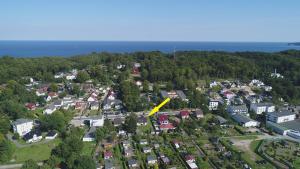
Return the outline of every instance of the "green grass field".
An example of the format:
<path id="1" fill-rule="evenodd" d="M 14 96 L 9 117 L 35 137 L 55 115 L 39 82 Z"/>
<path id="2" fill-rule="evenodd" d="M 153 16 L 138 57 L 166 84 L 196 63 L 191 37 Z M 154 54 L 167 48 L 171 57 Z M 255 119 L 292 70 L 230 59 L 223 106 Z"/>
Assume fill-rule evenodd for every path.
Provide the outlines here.
<path id="1" fill-rule="evenodd" d="M 95 149 L 96 143 L 94 142 L 83 142 L 82 156 L 83 155 L 92 155 L 93 150 Z"/>
<path id="2" fill-rule="evenodd" d="M 36 161 L 41 161 L 45 160 L 49 158 L 51 153 L 51 150 L 60 143 L 61 140 L 60 139 L 56 139 L 54 140 L 44 144 L 40 144 L 34 145 L 28 147 L 20 148 L 16 148 L 15 152 L 12 159 L 13 159 L 13 163 L 17 163 L 26 161 L 27 160 L 32 159 Z"/>

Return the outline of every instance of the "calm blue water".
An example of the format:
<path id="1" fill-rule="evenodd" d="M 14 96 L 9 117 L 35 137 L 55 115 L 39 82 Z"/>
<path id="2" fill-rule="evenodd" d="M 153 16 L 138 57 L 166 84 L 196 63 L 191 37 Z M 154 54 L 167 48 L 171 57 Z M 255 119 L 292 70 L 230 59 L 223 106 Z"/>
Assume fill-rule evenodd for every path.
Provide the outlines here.
<path id="1" fill-rule="evenodd" d="M 0 56 L 9 55 L 9 56 L 20 57 L 60 56 L 70 56 L 82 54 L 87 54 L 93 52 L 100 52 L 104 51 L 109 52 L 124 52 L 147 51 L 152 51 L 173 52 L 175 46 L 177 51 L 181 50 L 185 50 L 224 51 L 234 52 L 237 51 L 254 51 L 271 52 L 275 52 L 290 49 L 296 49 L 300 50 L 300 46 L 290 46 L 286 43 L 271 43 L 267 42 L 263 43 L 253 42 L 107 42 L 101 41 L 97 42 L 95 41 L 91 42 L 85 41 L 0 41 Z"/>

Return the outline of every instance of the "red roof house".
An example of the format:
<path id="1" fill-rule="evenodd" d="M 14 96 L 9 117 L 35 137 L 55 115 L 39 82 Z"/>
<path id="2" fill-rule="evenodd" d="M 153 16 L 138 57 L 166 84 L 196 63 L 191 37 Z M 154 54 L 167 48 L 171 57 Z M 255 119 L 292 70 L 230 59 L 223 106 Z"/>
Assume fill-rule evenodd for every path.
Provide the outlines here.
<path id="1" fill-rule="evenodd" d="M 187 111 L 180 111 L 180 117 L 183 119 L 185 119 L 189 117 L 189 112 Z"/>
<path id="2" fill-rule="evenodd" d="M 104 153 L 104 159 L 109 159 L 113 157 L 113 153 L 111 151 L 107 151 L 105 152 Z"/>
<path id="3" fill-rule="evenodd" d="M 158 120 L 159 124 L 169 124 L 168 117 L 167 115 L 163 114 L 161 115 L 159 115 Z"/>
<path id="4" fill-rule="evenodd" d="M 185 157 L 185 161 L 188 163 L 192 163 L 195 162 L 195 157 L 191 155 L 186 155 Z"/>
<path id="5" fill-rule="evenodd" d="M 160 126 L 160 130 L 165 130 L 163 131 L 171 130 L 175 129 L 174 125 L 171 123 L 167 123 L 169 124 L 161 124 Z"/>
<path id="6" fill-rule="evenodd" d="M 33 103 L 29 103 L 25 104 L 25 107 L 29 110 L 35 110 L 36 109 L 36 105 Z"/>

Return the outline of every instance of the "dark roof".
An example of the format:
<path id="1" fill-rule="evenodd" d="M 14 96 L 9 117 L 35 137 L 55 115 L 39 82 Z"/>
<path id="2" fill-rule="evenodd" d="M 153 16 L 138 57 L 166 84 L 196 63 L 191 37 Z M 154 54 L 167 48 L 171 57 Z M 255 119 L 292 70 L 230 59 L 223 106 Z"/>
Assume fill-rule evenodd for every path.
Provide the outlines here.
<path id="1" fill-rule="evenodd" d="M 56 131 L 52 130 L 48 132 L 46 136 L 54 136 L 58 133 Z"/>
<path id="2" fill-rule="evenodd" d="M 250 118 L 246 116 L 238 114 L 235 115 L 233 115 L 232 118 L 238 122 L 241 123 L 246 123 L 251 121 L 255 121 Z"/>
<path id="3" fill-rule="evenodd" d="M 269 113 L 267 114 L 270 115 L 278 117 L 287 116 L 291 115 L 295 115 L 295 113 L 285 110 L 286 111 L 282 111 Z"/>
<path id="4" fill-rule="evenodd" d="M 26 141 L 32 139 L 35 134 L 37 137 L 41 136 L 41 131 L 39 130 L 34 130 L 32 131 L 31 131 L 23 136 L 23 139 Z"/>
<path id="5" fill-rule="evenodd" d="M 128 165 L 132 165 L 137 164 L 137 160 L 133 159 L 129 159 L 128 161 Z"/>
<path id="6" fill-rule="evenodd" d="M 281 123 L 279 125 L 286 128 L 297 131 L 300 131 L 300 119 L 295 120 Z"/>
<path id="7" fill-rule="evenodd" d="M 138 122 L 141 123 L 147 123 L 147 118 L 143 116 L 141 116 L 138 118 Z"/>

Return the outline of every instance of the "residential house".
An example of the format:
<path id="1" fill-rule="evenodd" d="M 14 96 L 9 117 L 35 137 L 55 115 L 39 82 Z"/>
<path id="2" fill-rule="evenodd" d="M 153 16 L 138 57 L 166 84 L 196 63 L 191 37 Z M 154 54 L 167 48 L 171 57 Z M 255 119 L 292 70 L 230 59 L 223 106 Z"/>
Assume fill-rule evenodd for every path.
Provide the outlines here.
<path id="1" fill-rule="evenodd" d="M 172 142 L 176 149 L 180 148 L 180 142 L 176 140 L 173 140 Z"/>
<path id="2" fill-rule="evenodd" d="M 240 125 L 244 127 L 258 127 L 260 123 L 252 119 L 247 116 L 240 114 L 236 114 L 231 117 Z"/>
<path id="3" fill-rule="evenodd" d="M 128 166 L 131 168 L 137 168 L 138 166 L 137 160 L 132 158 L 128 160 Z"/>
<path id="4" fill-rule="evenodd" d="M 248 109 L 246 105 L 244 104 L 240 105 L 232 105 L 228 106 L 227 110 L 230 115 L 241 114 L 248 115 L 246 116 L 250 115 L 248 113 Z"/>
<path id="5" fill-rule="evenodd" d="M 194 112 L 194 116 L 198 119 L 204 118 L 204 115 L 202 110 L 200 109 L 195 111 Z"/>
<path id="6" fill-rule="evenodd" d="M 95 134 L 96 128 L 95 127 L 91 127 L 88 132 L 86 132 L 83 138 L 82 137 L 83 142 L 90 142 L 95 140 Z"/>
<path id="7" fill-rule="evenodd" d="M 179 90 L 174 91 L 170 91 L 168 92 L 164 90 L 163 89 L 160 93 L 163 99 L 164 98 L 172 98 L 170 99 L 178 98 L 184 101 L 188 101 L 188 98 L 187 100 L 186 96 L 183 91 Z"/>
<path id="8" fill-rule="evenodd" d="M 90 127 L 102 127 L 104 124 L 104 116 L 102 115 L 99 115 L 95 116 L 91 116 L 87 117 L 89 118 L 89 121 Z"/>
<path id="9" fill-rule="evenodd" d="M 142 150 L 143 148 L 143 153 L 151 153 L 152 149 L 149 147 L 143 147 Z"/>
<path id="10" fill-rule="evenodd" d="M 228 121 L 224 118 L 218 115 L 216 116 L 215 116 L 219 125 L 222 126 L 226 125 L 226 124 Z"/>
<path id="11" fill-rule="evenodd" d="M 171 161 L 170 160 L 168 157 L 161 153 L 159 153 L 159 157 L 161 161 L 164 165 L 169 165 Z"/>
<path id="12" fill-rule="evenodd" d="M 267 118 L 266 116 L 267 121 L 270 121 L 274 123 L 281 123 L 295 120 L 296 116 L 296 114 L 292 112 L 288 111 L 283 111 L 279 112 L 273 112 L 267 113 Z"/>
<path id="13" fill-rule="evenodd" d="M 189 118 L 189 111 L 180 111 L 180 115 L 181 119 L 185 119 Z"/>
<path id="14" fill-rule="evenodd" d="M 55 98 L 58 98 L 58 94 L 55 92 L 49 92 L 46 98 L 47 103 L 48 102 Z"/>
<path id="15" fill-rule="evenodd" d="M 103 155 L 105 160 L 113 158 L 113 153 L 111 151 L 107 151 L 103 153 L 105 154 Z"/>
<path id="16" fill-rule="evenodd" d="M 140 116 L 137 120 L 137 125 L 140 126 L 146 126 L 147 124 L 147 118 L 144 116 Z"/>
<path id="17" fill-rule="evenodd" d="M 30 131 L 31 132 L 25 134 L 23 137 L 23 138 L 26 142 L 27 143 L 31 143 L 40 141 L 42 139 L 42 135 L 40 130 L 34 130 Z"/>
<path id="18" fill-rule="evenodd" d="M 93 110 L 98 110 L 99 108 L 99 102 L 97 101 L 93 101 L 95 102 L 90 102 L 90 109 Z"/>
<path id="19" fill-rule="evenodd" d="M 36 95 L 39 96 L 45 96 L 48 90 L 48 87 L 46 86 L 41 88 L 40 88 L 36 90 Z"/>
<path id="20" fill-rule="evenodd" d="M 104 169 L 115 169 L 114 165 L 113 164 L 113 160 L 111 159 L 107 159 L 106 161 L 105 159 L 104 165 Z"/>
<path id="21" fill-rule="evenodd" d="M 31 111 L 36 109 L 36 104 L 32 103 L 26 103 L 25 106 L 27 109 L 27 110 L 31 110 Z"/>
<path id="22" fill-rule="evenodd" d="M 158 117 L 158 123 L 162 125 L 163 124 L 169 124 L 168 115 L 164 114 L 160 115 Z"/>
<path id="23" fill-rule="evenodd" d="M 192 163 L 195 162 L 195 157 L 191 155 L 186 155 L 185 157 L 185 161 L 188 163 Z"/>
<path id="24" fill-rule="evenodd" d="M 120 126 L 123 124 L 123 119 L 121 118 L 115 118 L 113 121 L 113 123 L 115 127 Z"/>
<path id="25" fill-rule="evenodd" d="M 141 139 L 140 141 L 140 145 L 148 145 L 148 141 L 145 139 Z"/>
<path id="26" fill-rule="evenodd" d="M 157 163 L 157 161 L 156 157 L 155 157 L 152 155 L 148 155 L 147 157 L 147 161 L 146 159 L 148 165 L 152 165 Z"/>
<path id="27" fill-rule="evenodd" d="M 133 154 L 133 149 L 130 147 L 126 149 L 124 149 L 124 156 L 127 157 L 131 157 L 134 153 Z"/>
<path id="28" fill-rule="evenodd" d="M 55 100 L 53 103 L 54 106 L 59 109 L 59 108 L 63 106 L 64 104 L 63 100 Z"/>
<path id="29" fill-rule="evenodd" d="M 211 110 L 217 110 L 219 105 L 219 100 L 213 99 L 209 99 L 209 106 L 208 104 L 209 110 L 213 111 Z"/>
<path id="30" fill-rule="evenodd" d="M 33 120 L 27 119 L 25 119 L 21 118 L 23 119 L 18 119 L 12 123 L 14 133 L 18 133 L 21 136 L 23 136 L 28 133 L 33 129 Z"/>
<path id="31" fill-rule="evenodd" d="M 45 139 L 50 140 L 51 140 L 55 139 L 58 135 L 58 133 L 56 131 L 52 130 L 48 132 L 45 138 Z"/>
<path id="32" fill-rule="evenodd" d="M 274 112 L 275 110 L 275 106 L 271 103 L 254 103 L 250 105 L 250 110 L 254 111 L 257 114 L 262 114 L 263 112 L 267 113 Z"/>
<path id="33" fill-rule="evenodd" d="M 129 149 L 127 148 L 131 147 L 131 145 L 129 141 L 126 140 L 122 142 L 122 145 L 124 149 Z"/>
<path id="34" fill-rule="evenodd" d="M 52 104 L 50 105 L 43 110 L 43 114 L 49 115 L 56 111 L 57 109 L 57 107 Z"/>

